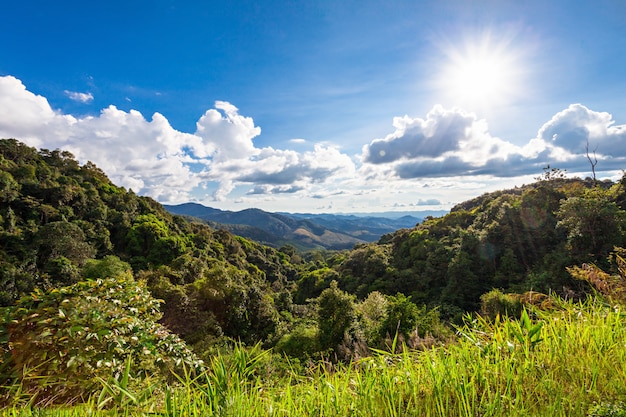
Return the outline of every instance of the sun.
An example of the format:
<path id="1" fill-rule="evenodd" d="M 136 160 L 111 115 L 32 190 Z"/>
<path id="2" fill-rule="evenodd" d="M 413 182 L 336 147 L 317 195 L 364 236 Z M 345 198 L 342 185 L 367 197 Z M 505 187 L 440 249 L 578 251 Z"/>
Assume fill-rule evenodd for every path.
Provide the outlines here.
<path id="1" fill-rule="evenodd" d="M 521 87 L 521 63 L 517 55 L 510 48 L 510 44 L 506 43 L 495 44 L 488 38 L 472 43 L 465 43 L 462 48 L 448 47 L 446 51 L 447 60 L 442 66 L 437 83 L 447 104 L 462 107 L 471 111 L 486 110 L 509 103 L 518 95 Z"/>
<path id="2" fill-rule="evenodd" d="M 507 87 L 505 82 L 507 69 L 501 60 L 496 57 L 468 57 L 454 67 L 450 69 L 449 78 L 448 82 L 451 93 L 457 95 L 460 101 L 483 102 L 487 103 L 498 100 L 506 91 Z"/>

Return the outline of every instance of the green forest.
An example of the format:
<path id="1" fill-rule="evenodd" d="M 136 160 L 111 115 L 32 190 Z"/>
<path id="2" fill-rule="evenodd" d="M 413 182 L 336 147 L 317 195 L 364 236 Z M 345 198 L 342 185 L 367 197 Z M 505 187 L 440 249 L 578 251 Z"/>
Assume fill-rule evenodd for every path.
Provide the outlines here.
<path id="1" fill-rule="evenodd" d="M 277 249 L 168 213 L 157 201 L 113 184 L 102 170 L 90 162 L 81 165 L 70 152 L 32 148 L 14 139 L 1 139 L 0 144 L 0 297 L 1 315 L 0 402 L 4 415 L 35 415 L 43 409 L 61 415 L 315 415 L 319 416 L 470 415 L 626 415 L 626 249 L 626 174 L 618 181 L 570 178 L 561 169 L 545 167 L 532 184 L 482 195 L 453 207 L 448 214 L 383 236 L 378 242 L 358 245 L 349 250 L 300 252 L 290 244 Z"/>

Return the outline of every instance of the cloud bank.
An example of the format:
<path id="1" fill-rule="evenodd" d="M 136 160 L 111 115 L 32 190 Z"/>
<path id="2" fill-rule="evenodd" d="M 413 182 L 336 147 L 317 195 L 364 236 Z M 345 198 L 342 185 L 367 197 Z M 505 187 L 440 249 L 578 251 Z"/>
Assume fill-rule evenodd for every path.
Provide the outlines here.
<path id="1" fill-rule="evenodd" d="M 166 203 L 192 201 L 282 199 L 357 198 L 364 196 L 391 196 L 408 195 L 416 189 L 428 187 L 431 194 L 435 183 L 439 188 L 462 187 L 461 183 L 479 178 L 513 178 L 526 175 L 538 175 L 546 165 L 588 174 L 590 169 L 586 154 L 595 151 L 599 171 L 614 171 L 626 168 L 626 125 L 617 125 L 609 113 L 594 111 L 580 104 L 573 104 L 549 119 L 527 143 L 520 146 L 492 135 L 486 121 L 469 112 L 457 108 L 447 109 L 437 105 L 423 118 L 397 117 L 393 119 L 393 131 L 384 137 L 371 140 L 362 147 L 360 154 L 349 155 L 336 146 L 309 143 L 301 138 L 293 139 L 290 143 L 311 148 L 307 151 L 258 147 L 253 142 L 262 132 L 251 117 L 242 116 L 234 105 L 225 101 L 218 101 L 197 120 L 195 132 L 182 132 L 173 128 L 165 116 L 155 112 L 149 120 L 136 110 L 124 111 L 112 105 L 94 115 L 78 117 L 53 109 L 46 98 L 29 91 L 19 79 L 11 76 L 0 77 L 0 137 L 18 139 L 37 148 L 69 150 L 82 162 L 92 161 L 105 171 L 113 182 Z M 442 203 L 441 196 L 413 194 L 405 204 L 425 205 Z M 94 99 L 91 94 L 65 91 L 69 99 L 87 103 Z M 399 201 L 389 201 L 390 208 Z"/>
<path id="2" fill-rule="evenodd" d="M 314 184 L 322 184 L 331 179 L 354 175 L 355 167 L 351 158 L 332 146 L 316 145 L 312 151 L 301 153 L 295 151 L 256 147 L 253 141 L 261 132 L 250 117 L 240 115 L 237 108 L 228 102 L 216 101 L 214 109 L 207 110 L 196 123 L 196 131 L 191 134 L 174 130 L 162 113 L 154 113 L 149 121 L 138 111 L 125 112 L 112 105 L 102 110 L 98 115 L 79 118 L 53 110 L 46 99 L 27 90 L 21 81 L 11 76 L 0 77 L 0 137 L 11 137 L 21 140 L 34 147 L 52 149 L 60 148 L 71 151 L 81 162 L 92 161 L 106 172 L 115 183 L 166 202 L 179 202 L 198 199 L 191 194 L 199 188 L 213 188 L 212 197 L 217 200 L 225 199 L 236 186 L 249 184 L 255 193 L 276 194 L 307 190 Z"/>
<path id="3" fill-rule="evenodd" d="M 580 104 L 573 104 L 558 114 L 540 128 L 536 136 L 523 146 L 518 146 L 491 135 L 486 121 L 473 114 L 460 109 L 445 109 L 437 105 L 423 118 L 396 117 L 393 122 L 394 132 L 381 139 L 375 139 L 363 147 L 362 157 L 363 165 L 362 171 L 370 176 L 385 176 L 389 178 L 409 179 L 443 177 L 464 177 L 481 175 L 505 178 L 539 173 L 548 164 L 575 172 L 584 172 L 590 169 L 586 155 L 595 151 L 603 170 L 607 171 L 623 169 L 626 165 L 626 125 L 615 126 L 610 113 L 593 111 Z"/>

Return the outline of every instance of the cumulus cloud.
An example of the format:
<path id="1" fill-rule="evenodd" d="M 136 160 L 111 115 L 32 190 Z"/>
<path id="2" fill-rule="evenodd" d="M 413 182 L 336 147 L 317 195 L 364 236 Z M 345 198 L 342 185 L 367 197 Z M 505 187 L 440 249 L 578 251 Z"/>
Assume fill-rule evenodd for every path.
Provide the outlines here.
<path id="1" fill-rule="evenodd" d="M 355 167 L 350 157 L 342 153 L 336 148 L 328 146 L 316 145 L 313 151 L 301 153 L 290 150 L 277 150 L 270 147 L 261 149 L 256 152 L 253 158 L 232 158 L 226 161 L 219 161 L 213 165 L 209 176 L 213 178 L 221 178 L 221 184 L 216 194 L 216 198 L 224 198 L 232 189 L 236 183 L 248 183 L 257 184 L 263 186 L 255 188 L 255 194 L 284 192 L 291 193 L 295 190 L 309 190 L 313 185 L 340 178 L 348 178 L 354 175 Z"/>
<path id="2" fill-rule="evenodd" d="M 104 109 L 98 115 L 78 118 L 53 110 L 46 99 L 27 90 L 20 80 L 8 76 L 0 78 L 0 137 L 14 137 L 32 146 L 53 149 L 60 148 L 71 151 L 81 162 L 92 161 L 104 170 L 115 183 L 166 202 L 179 202 L 192 200 L 192 192 L 200 188 L 216 188 L 213 197 L 222 200 L 239 185 L 252 184 L 254 193 L 263 194 L 294 193 L 307 190 L 311 184 L 321 183 L 333 176 L 354 173 L 354 164 L 350 158 L 333 147 L 316 146 L 312 152 L 299 153 L 289 150 L 255 147 L 253 140 L 262 132 L 250 117 L 242 116 L 234 105 L 223 101 L 216 101 L 214 109 L 207 110 L 198 120 L 195 133 L 186 133 L 174 129 L 163 114 L 154 113 L 149 121 L 137 110 L 123 111 L 112 105 Z"/>
<path id="3" fill-rule="evenodd" d="M 473 121 L 471 115 L 456 111 L 446 111 L 441 106 L 437 106 L 423 119 L 418 118 L 412 119 L 407 116 L 394 118 L 393 125 L 397 130 L 383 139 L 377 139 L 364 147 L 364 161 L 376 164 L 392 162 L 402 159 L 433 158 L 438 157 L 449 151 L 458 150 L 459 143 L 467 138 L 467 131 Z"/>
<path id="4" fill-rule="evenodd" d="M 260 151 L 253 145 L 253 138 L 261 133 L 260 127 L 255 127 L 252 118 L 239 115 L 237 108 L 228 102 L 217 101 L 214 109 L 208 110 L 199 120 L 196 124 L 197 128 L 196 135 L 203 139 L 202 145 L 198 144 L 198 150 L 201 156 L 213 155 L 216 161 L 225 161 L 233 158 L 252 157 Z"/>
<path id="5" fill-rule="evenodd" d="M 441 201 L 437 199 L 419 199 L 415 204 L 415 205 L 420 206 L 427 205 L 425 206 L 432 205 L 440 205 L 441 203 Z"/>
<path id="6" fill-rule="evenodd" d="M 254 195 L 277 194 L 291 194 L 300 191 L 304 190 L 304 187 L 292 185 L 284 186 L 275 186 L 277 187 L 266 185 L 257 185 L 246 194 L 249 195 Z"/>
<path id="7" fill-rule="evenodd" d="M 591 110 L 579 104 L 574 104 L 558 114 L 540 128 L 537 136 L 521 147 L 491 135 L 486 121 L 460 109 L 445 110 L 440 106 L 435 106 L 424 119 L 404 117 L 394 119 L 394 132 L 381 139 L 376 139 L 363 147 L 362 159 L 364 163 L 360 171 L 367 178 L 406 179 L 437 177 L 489 176 L 496 177 L 513 177 L 538 173 L 548 164 L 575 172 L 583 172 L 589 169 L 586 153 L 597 150 L 597 157 L 601 162 L 598 166 L 605 170 L 623 169 L 626 155 L 626 125 L 616 125 L 610 114 Z"/>
<path id="8" fill-rule="evenodd" d="M 580 104 L 572 104 L 566 109 L 556 114 L 540 128 L 536 139 L 547 148 L 552 148 L 564 155 L 576 156 L 595 151 L 602 161 L 611 165 L 618 164 L 617 168 L 623 168 L 623 162 L 626 155 L 626 125 L 616 125 L 610 113 L 593 111 Z"/>
<path id="9" fill-rule="evenodd" d="M 438 199 L 433 198 L 431 199 L 418 199 L 418 200 L 414 202 L 402 203 L 394 203 L 393 206 L 397 208 L 408 208 L 426 206 L 437 206 L 442 204 L 440 200 Z"/>
<path id="10" fill-rule="evenodd" d="M 40 147 L 43 143 L 43 138 L 49 137 L 51 133 L 64 130 L 77 121 L 74 117 L 67 115 L 60 115 L 53 111 L 46 99 L 27 90 L 21 81 L 11 76 L 0 77 L 0 137 L 14 137 L 28 142 L 32 146 Z"/>
<path id="11" fill-rule="evenodd" d="M 435 177 L 474 175 L 481 172 L 490 164 L 505 161 L 511 156 L 522 152 L 517 146 L 493 136 L 489 132 L 486 121 L 477 119 L 476 115 L 456 108 L 447 110 L 437 104 L 427 115 L 425 119 L 404 117 L 394 119 L 395 131 L 382 139 L 377 139 L 363 147 L 362 159 L 366 166 L 364 172 L 396 176 L 402 178 Z M 383 166 L 376 168 L 371 165 Z"/>
<path id="12" fill-rule="evenodd" d="M 82 103 L 88 103 L 93 101 L 94 97 L 92 93 L 86 93 L 76 92 L 65 90 L 64 92 L 71 100 Z"/>

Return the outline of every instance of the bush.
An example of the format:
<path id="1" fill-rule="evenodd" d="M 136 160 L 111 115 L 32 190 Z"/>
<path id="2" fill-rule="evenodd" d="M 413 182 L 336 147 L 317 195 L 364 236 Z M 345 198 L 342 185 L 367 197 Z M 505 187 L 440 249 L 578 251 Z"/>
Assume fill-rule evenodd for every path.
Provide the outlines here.
<path id="1" fill-rule="evenodd" d="M 311 357 L 320 350 L 318 339 L 318 328 L 312 325 L 301 324 L 294 329 L 290 334 L 285 335 L 280 339 L 275 347 L 275 351 L 284 354 L 288 356 L 305 360 Z"/>
<path id="2" fill-rule="evenodd" d="M 502 317 L 508 317 L 519 318 L 522 310 L 522 304 L 518 297 L 508 294 L 503 294 L 499 289 L 494 289 L 489 292 L 482 295 L 481 298 L 481 314 L 484 316 L 493 320 L 498 314 Z"/>
<path id="3" fill-rule="evenodd" d="M 102 388 L 102 380 L 121 377 L 125 373 L 138 380 L 151 376 L 164 379 L 172 376 L 172 372 L 181 372 L 183 366 L 190 370 L 201 370 L 202 364 L 178 337 L 172 334 L 156 322 L 160 318 L 159 302 L 150 296 L 143 283 L 137 283 L 128 272 L 114 278 L 82 281 L 70 286 L 44 292 L 37 290 L 29 296 L 21 298 L 9 312 L 4 324 L 8 332 L 8 349 L 11 355 L 10 363 L 3 363 L 4 381 L 11 372 L 17 378 L 17 382 L 35 403 L 71 403 L 85 400 Z M 125 369 L 130 361 L 130 370 Z"/>

